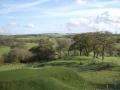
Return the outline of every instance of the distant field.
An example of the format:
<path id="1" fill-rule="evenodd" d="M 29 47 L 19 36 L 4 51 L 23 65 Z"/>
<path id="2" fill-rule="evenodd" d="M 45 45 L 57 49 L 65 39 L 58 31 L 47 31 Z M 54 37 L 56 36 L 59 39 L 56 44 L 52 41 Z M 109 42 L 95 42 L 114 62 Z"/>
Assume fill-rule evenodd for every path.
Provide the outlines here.
<path id="1" fill-rule="evenodd" d="M 0 56 L 9 52 L 10 51 L 10 47 L 4 46 L 0 46 Z"/>
<path id="2" fill-rule="evenodd" d="M 120 48 L 120 43 L 116 43 L 115 46 L 116 48 Z"/>
<path id="3" fill-rule="evenodd" d="M 16 39 L 25 40 L 32 40 L 30 39 L 35 40 L 41 38 L 39 37 L 30 36 L 26 37 L 21 37 Z"/>
<path id="4" fill-rule="evenodd" d="M 10 51 L 10 47 L 6 46 L 0 46 L 0 56 L 4 54 L 6 54 Z M 29 49 L 35 46 L 37 46 L 37 43 L 26 43 L 25 46 Z"/>
<path id="5" fill-rule="evenodd" d="M 39 45 L 36 43 L 26 43 L 25 46 L 29 49 L 33 47 Z"/>

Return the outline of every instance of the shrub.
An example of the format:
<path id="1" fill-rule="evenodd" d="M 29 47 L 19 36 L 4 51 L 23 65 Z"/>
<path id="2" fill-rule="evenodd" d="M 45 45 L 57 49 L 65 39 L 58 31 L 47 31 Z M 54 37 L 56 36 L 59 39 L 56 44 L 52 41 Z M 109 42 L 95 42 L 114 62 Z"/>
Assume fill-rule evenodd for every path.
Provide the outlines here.
<path id="1" fill-rule="evenodd" d="M 1 66 L 4 62 L 4 57 L 2 56 L 0 56 L 0 64 Z"/>
<path id="2" fill-rule="evenodd" d="M 26 60 L 30 60 L 29 59 L 32 55 L 28 50 L 17 48 L 15 48 L 11 50 L 8 54 L 4 55 L 5 61 L 7 63 L 14 63 L 27 62 Z"/>
<path id="3" fill-rule="evenodd" d="M 39 41 L 39 45 L 30 49 L 30 50 L 34 55 L 34 59 L 37 59 L 39 61 L 46 61 L 54 59 L 58 58 L 55 56 L 57 56 L 57 52 L 56 52 L 54 47 L 52 46 L 54 46 L 52 42 L 48 39 L 42 39 Z"/>

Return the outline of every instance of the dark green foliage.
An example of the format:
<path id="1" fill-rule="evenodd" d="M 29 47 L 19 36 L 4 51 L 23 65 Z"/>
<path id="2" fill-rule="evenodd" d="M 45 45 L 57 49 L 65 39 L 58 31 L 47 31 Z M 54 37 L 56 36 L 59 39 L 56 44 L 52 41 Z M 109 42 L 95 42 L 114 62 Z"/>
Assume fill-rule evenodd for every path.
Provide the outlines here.
<path id="1" fill-rule="evenodd" d="M 30 49 L 31 52 L 35 55 L 34 58 L 41 61 L 44 60 L 42 61 L 46 60 L 45 61 L 49 60 L 56 59 L 57 54 L 53 46 L 53 43 L 48 39 L 42 39 L 39 41 L 39 45 Z"/>
<path id="2" fill-rule="evenodd" d="M 80 67 L 79 69 L 83 71 L 90 70 L 96 71 L 105 70 L 110 70 L 112 68 L 118 66 L 116 64 L 112 63 L 103 62 L 99 63 L 93 62 L 91 62 L 86 65 Z"/>
<path id="3" fill-rule="evenodd" d="M 17 38 L 13 38 L 12 36 L 10 37 L 0 37 L 0 46 L 8 46 L 12 48 L 19 47 L 24 47 L 24 42 L 21 41 L 16 39 Z"/>
<path id="4" fill-rule="evenodd" d="M 0 56 L 0 65 L 4 64 L 4 57 L 2 56 Z"/>
<path id="5" fill-rule="evenodd" d="M 69 49 L 70 51 L 74 51 L 74 53 L 77 51 L 79 51 L 80 56 L 82 55 L 89 56 L 91 52 L 93 53 L 93 57 L 94 59 L 100 57 L 98 56 L 102 56 L 102 60 L 103 60 L 106 53 L 110 55 L 111 56 L 113 55 L 112 51 L 114 50 L 113 47 L 114 42 L 114 38 L 112 37 L 112 33 L 108 32 L 96 32 L 92 33 L 88 33 L 78 34 L 73 37 L 73 41 L 74 41 L 72 45 L 71 45 Z"/>
<path id="6" fill-rule="evenodd" d="M 65 56 L 66 57 L 69 53 L 69 51 L 68 50 L 71 44 L 72 43 L 70 38 L 57 38 L 56 41 L 57 44 L 56 49 L 59 54 L 59 58 L 61 58 Z M 67 52 L 68 53 L 65 52 L 66 50 Z"/>
<path id="7" fill-rule="evenodd" d="M 9 53 L 4 55 L 4 60 L 5 58 L 4 62 L 7 63 L 18 63 L 23 62 L 28 62 L 30 58 L 32 57 L 32 53 L 25 49 L 17 48 L 13 48 L 15 49 L 12 49 Z M 28 60 L 28 61 L 27 61 L 27 60 Z"/>

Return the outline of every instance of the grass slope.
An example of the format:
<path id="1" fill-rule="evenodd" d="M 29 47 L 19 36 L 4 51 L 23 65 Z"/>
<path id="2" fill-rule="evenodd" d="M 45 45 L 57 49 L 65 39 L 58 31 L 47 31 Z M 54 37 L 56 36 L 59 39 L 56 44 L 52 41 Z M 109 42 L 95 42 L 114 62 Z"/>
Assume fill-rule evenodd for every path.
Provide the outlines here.
<path id="1" fill-rule="evenodd" d="M 79 76 L 79 74 L 69 69 L 61 67 L 54 67 L 48 68 L 46 67 L 42 69 L 26 69 L 16 70 L 6 71 L 0 72 L 0 90 L 84 90 L 85 87 L 87 90 L 90 86 L 83 78 Z M 87 88 L 86 87 L 87 84 Z"/>
<path id="2" fill-rule="evenodd" d="M 4 65 L 0 67 L 0 90 L 120 90 L 120 65 L 119 57 L 105 57 L 105 59 L 102 63 L 102 60 L 100 59 L 94 61 L 92 58 L 93 57 L 75 56 L 77 57 L 70 57 L 63 60 L 64 59 L 59 60 L 51 61 L 43 63 L 25 64 L 8 65 Z"/>

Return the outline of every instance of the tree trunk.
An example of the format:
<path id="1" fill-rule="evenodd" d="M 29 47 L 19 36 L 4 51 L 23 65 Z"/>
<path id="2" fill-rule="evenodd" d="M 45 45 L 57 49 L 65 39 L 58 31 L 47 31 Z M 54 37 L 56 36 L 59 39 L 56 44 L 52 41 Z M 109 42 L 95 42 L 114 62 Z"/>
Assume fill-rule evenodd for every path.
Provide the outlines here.
<path id="1" fill-rule="evenodd" d="M 79 49 L 79 53 L 81 57 L 82 55 L 82 49 Z"/>
<path id="2" fill-rule="evenodd" d="M 74 50 L 74 57 L 76 54 L 76 50 Z"/>
<path id="3" fill-rule="evenodd" d="M 86 47 L 85 50 L 86 56 L 89 56 L 89 52 Z"/>
<path id="4" fill-rule="evenodd" d="M 60 59 L 62 57 L 62 53 L 60 49 L 59 53 L 60 55 Z"/>
<path id="5" fill-rule="evenodd" d="M 98 58 L 99 52 L 96 53 L 96 58 Z"/>
<path id="6" fill-rule="evenodd" d="M 93 45 L 93 59 L 97 58 L 96 57 L 96 51 L 95 47 L 97 46 Z"/>
<path id="7" fill-rule="evenodd" d="M 68 49 L 68 56 L 70 56 L 70 51 Z"/>
<path id="8" fill-rule="evenodd" d="M 93 51 L 93 59 L 95 59 L 96 53 L 97 52 Z"/>
<path id="9" fill-rule="evenodd" d="M 102 51 L 102 62 L 104 59 L 104 46 L 103 44 Z"/>

